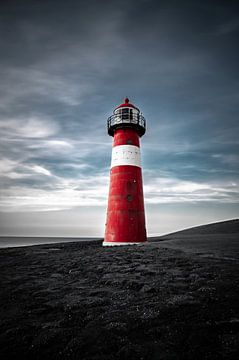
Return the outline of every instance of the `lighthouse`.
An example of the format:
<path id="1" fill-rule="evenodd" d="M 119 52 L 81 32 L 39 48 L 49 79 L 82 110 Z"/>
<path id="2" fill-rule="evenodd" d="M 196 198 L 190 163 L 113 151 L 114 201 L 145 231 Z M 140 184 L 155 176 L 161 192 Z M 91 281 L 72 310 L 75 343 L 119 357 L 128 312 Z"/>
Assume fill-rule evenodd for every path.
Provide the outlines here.
<path id="1" fill-rule="evenodd" d="M 141 165 L 140 146 L 140 138 L 145 134 L 146 126 L 146 122 L 139 109 L 129 102 L 127 97 L 122 104 L 115 108 L 113 115 L 109 117 L 107 122 L 108 128 L 108 134 L 113 137 L 112 159 L 111 159 L 110 182 L 106 225 L 103 246 L 142 244 L 147 241 L 145 222 L 145 216 Z"/>

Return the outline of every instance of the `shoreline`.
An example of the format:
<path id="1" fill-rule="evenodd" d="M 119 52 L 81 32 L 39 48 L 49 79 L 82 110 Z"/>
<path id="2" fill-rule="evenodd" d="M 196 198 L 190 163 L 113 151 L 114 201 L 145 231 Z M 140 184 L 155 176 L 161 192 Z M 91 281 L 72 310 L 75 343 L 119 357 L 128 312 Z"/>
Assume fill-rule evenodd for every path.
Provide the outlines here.
<path id="1" fill-rule="evenodd" d="M 39 237 L 30 237 L 32 236 L 26 237 L 5 236 L 1 236 L 3 237 L 0 237 L 0 249 L 24 247 L 33 246 L 38 246 L 46 244 L 52 244 L 71 243 L 86 242 L 103 241 L 103 239 L 95 237 L 89 238 L 81 237 L 75 238 L 77 237 Z M 21 244 L 17 244 L 17 242 L 22 242 Z"/>

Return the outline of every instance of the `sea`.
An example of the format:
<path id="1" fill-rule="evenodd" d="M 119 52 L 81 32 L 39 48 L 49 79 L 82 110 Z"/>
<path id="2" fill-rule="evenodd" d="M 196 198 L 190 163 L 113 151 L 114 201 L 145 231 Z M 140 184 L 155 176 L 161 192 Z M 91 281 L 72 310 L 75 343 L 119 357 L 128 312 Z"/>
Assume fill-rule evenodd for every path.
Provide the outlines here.
<path id="1" fill-rule="evenodd" d="M 0 248 L 18 247 L 27 246 L 37 245 L 48 244 L 62 243 L 77 242 L 89 241 L 104 240 L 100 238 L 88 237 L 83 238 L 83 237 L 76 238 L 72 237 L 17 237 L 13 236 L 9 237 L 5 236 L 4 237 L 0 237 Z"/>

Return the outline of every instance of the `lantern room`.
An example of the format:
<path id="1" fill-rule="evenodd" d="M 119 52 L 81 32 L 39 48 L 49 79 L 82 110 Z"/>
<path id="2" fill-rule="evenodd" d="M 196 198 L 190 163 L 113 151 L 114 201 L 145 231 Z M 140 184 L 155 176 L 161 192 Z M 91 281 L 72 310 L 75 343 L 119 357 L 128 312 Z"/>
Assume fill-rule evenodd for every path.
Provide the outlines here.
<path id="1" fill-rule="evenodd" d="M 120 105 L 114 110 L 113 115 L 109 117 L 107 121 L 108 129 L 108 134 L 114 137 L 114 133 L 116 129 L 125 128 L 131 128 L 135 129 L 140 137 L 144 135 L 146 128 L 146 122 L 144 117 L 140 113 L 139 109 L 132 104 L 130 103 L 128 98 L 126 98 L 124 103 Z"/>

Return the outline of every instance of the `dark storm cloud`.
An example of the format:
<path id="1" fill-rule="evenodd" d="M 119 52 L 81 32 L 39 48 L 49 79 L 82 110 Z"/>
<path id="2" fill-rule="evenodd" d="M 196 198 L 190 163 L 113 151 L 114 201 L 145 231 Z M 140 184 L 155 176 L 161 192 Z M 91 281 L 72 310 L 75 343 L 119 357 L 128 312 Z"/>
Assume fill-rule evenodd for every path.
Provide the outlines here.
<path id="1" fill-rule="evenodd" d="M 106 118 L 126 94 L 141 108 L 147 119 L 147 132 L 143 142 L 143 163 L 145 172 L 146 198 L 149 203 L 189 201 L 201 201 L 238 202 L 238 105 L 239 94 L 238 61 L 239 12 L 236 2 L 218 1 L 158 1 L 154 0 L 116 1 L 32 1 L 3 1 L 0 6 L 0 45 L 1 49 L 0 68 L 1 75 L 0 90 L 0 130 L 2 134 L 1 151 L 2 210 L 20 209 L 48 209 L 50 200 L 51 209 L 62 209 L 83 205 L 104 204 L 106 200 L 111 141 L 106 132 Z"/>

